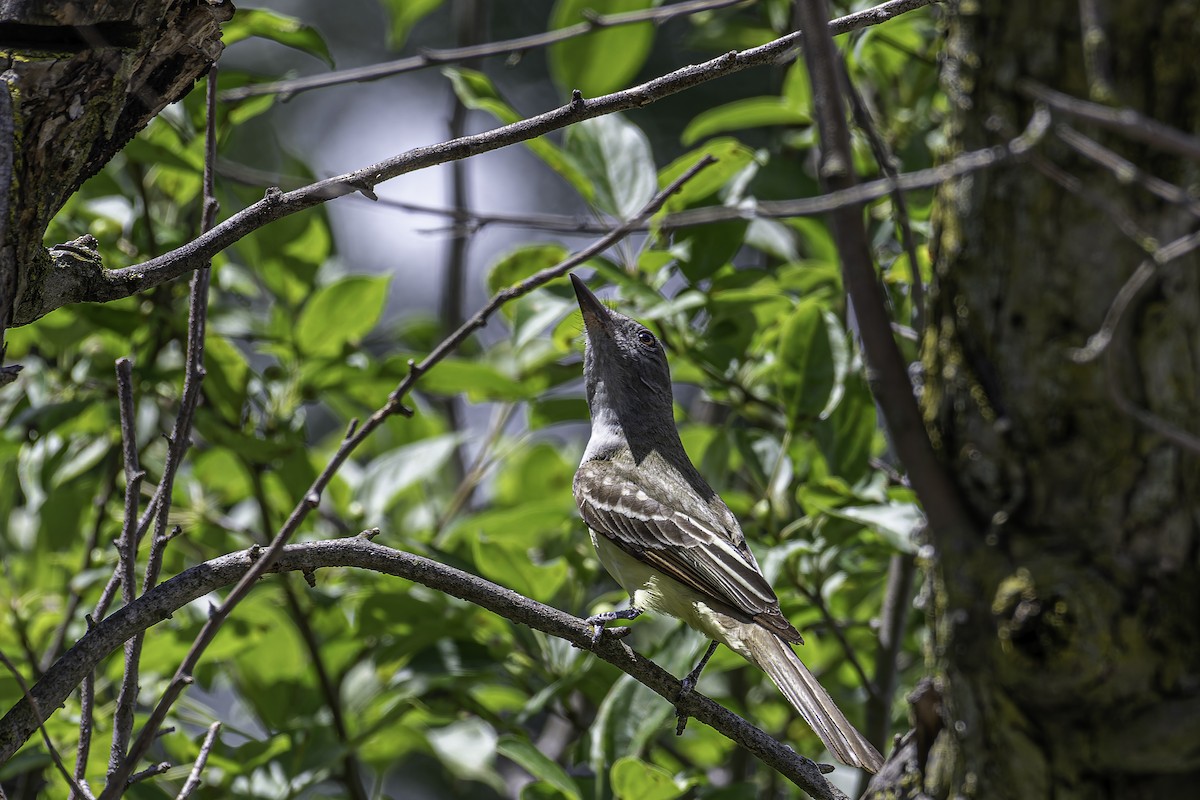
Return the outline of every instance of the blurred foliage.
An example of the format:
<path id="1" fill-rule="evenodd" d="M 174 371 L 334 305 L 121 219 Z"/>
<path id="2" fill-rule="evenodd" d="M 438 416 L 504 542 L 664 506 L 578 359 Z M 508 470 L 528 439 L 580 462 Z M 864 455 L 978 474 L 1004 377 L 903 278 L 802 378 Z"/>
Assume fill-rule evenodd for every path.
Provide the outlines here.
<path id="1" fill-rule="evenodd" d="M 268 577 L 240 607 L 209 651 L 152 756 L 176 766 L 129 792 L 140 799 L 175 796 L 211 720 L 225 723 L 199 798 L 343 797 L 346 753 L 359 759 L 373 797 L 492 797 L 519 791 L 522 798 L 796 796 L 796 792 L 699 723 L 676 739 L 670 706 L 610 666 L 570 646 L 418 585 L 368 573 L 328 569 L 311 590 L 294 576 Z M 740 519 L 791 620 L 807 636 L 802 657 L 860 724 L 865 697 L 847 648 L 870 670 L 878 644 L 875 629 L 890 557 L 909 550 L 919 516 L 912 494 L 885 465 L 887 450 L 847 312 L 832 235 L 820 219 L 724 221 L 636 239 L 590 263 L 596 288 L 613 287 L 619 308 L 651 324 L 667 344 L 678 389 L 677 417 L 687 450 Z M 384 544 L 431 556 L 582 617 L 625 601 L 598 563 L 573 504 L 570 485 L 587 430 L 579 363 L 582 326 L 567 282 L 558 281 L 503 308 L 504 337 L 486 346 L 477 338 L 420 380 L 413 419 L 393 418 L 346 463 L 297 539 L 324 539 L 379 525 Z M 441 335 L 434 317 L 385 318 L 386 277 L 346 274 L 324 211 L 318 208 L 266 226 L 220 255 L 214 263 L 205 379 L 190 454 L 176 481 L 171 518 L 184 532 L 167 547 L 164 576 L 265 539 L 285 518 L 336 447 L 349 419 L 369 414 Z M 187 288 L 181 281 L 117 303 L 67 307 L 9 334 L 8 359 L 25 365 L 19 381 L 0 390 L 0 649 L 19 660 L 28 679 L 64 629 L 67 645 L 85 633 L 85 617 L 114 567 L 123 489 L 113 360 L 133 357 L 139 446 L 150 489 L 159 478 L 181 390 Z M 673 154 L 658 157 L 638 124 L 619 115 L 595 119 L 527 146 L 605 219 L 629 217 L 659 188 L 708 152 L 722 160 L 670 202 L 669 211 L 816 194 L 807 77 L 795 63 L 739 76 L 759 89 L 724 106 L 694 108 Z M 160 116 L 67 204 L 46 235 L 49 244 L 92 233 L 109 268 L 133 264 L 183 244 L 198 233 L 203 149 L 202 86 Z M 936 91 L 936 32 L 931 12 L 920 11 L 838 40 L 851 74 L 905 170 L 927 167 L 943 103 Z M 636 81 L 657 36 L 687 37 L 698 59 L 765 41 L 790 29 L 790 3 L 770 1 L 695 15 L 670 26 L 616 26 L 551 49 L 548 76 L 565 87 L 608 92 Z M 819 756 L 819 743 L 763 675 L 722 649 L 699 688 L 806 754 Z M 143 656 L 139 717 L 157 697 L 206 617 L 202 600 L 150 631 Z M 888 200 L 869 206 L 872 240 L 897 323 L 910 324 L 913 266 L 902 256 Z M 679 675 L 689 669 L 705 643 L 667 618 L 641 619 L 629 643 Z M 268 11 L 242 11 L 228 24 L 229 37 L 261 36 L 329 58 L 317 30 Z M 562 259 L 569 249 L 542 236 L 496 259 L 486 279 L 493 292 Z M 122 662 L 116 653 L 97 671 L 97 716 L 88 777 L 102 779 Z M 43 797 L 66 796 L 36 736 L 0 773 L 6 787 L 49 781 Z M 484 73 L 455 68 L 446 72 L 461 101 L 506 122 L 518 118 Z M 381 0 L 395 45 L 442 3 Z M 585 7 L 608 13 L 650 6 L 650 2 L 558 0 L 547 25 L 571 25 Z M 80 710 L 77 694 L 46 725 L 62 752 L 73 754 Z M 219 108 L 222 144 L 273 100 Z M 927 278 L 928 193 L 910 196 L 922 274 Z M 909 616 L 901 686 L 919 670 L 916 613 Z M 257 199 L 257 193 L 223 180 L 220 199 L 226 214 Z M 444 417 L 444 397 L 478 410 L 459 431 Z M 0 707 L 9 708 L 20 692 L 9 674 L 0 674 Z M 862 174 L 879 172 L 860 133 L 854 141 Z M 248 83 L 253 77 L 225 71 L 223 87 Z"/>

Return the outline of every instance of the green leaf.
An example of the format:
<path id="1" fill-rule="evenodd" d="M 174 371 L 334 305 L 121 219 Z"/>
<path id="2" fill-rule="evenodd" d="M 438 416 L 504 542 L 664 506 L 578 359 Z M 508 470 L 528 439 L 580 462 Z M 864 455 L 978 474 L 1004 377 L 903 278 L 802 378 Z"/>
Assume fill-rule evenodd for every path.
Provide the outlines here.
<path id="1" fill-rule="evenodd" d="M 205 360 L 206 378 L 203 384 L 203 391 L 209 405 L 231 424 L 237 424 L 241 421 L 242 411 L 247 395 L 249 367 L 242 353 L 225 338 L 209 332 L 205 344 Z"/>
<path id="2" fill-rule="evenodd" d="M 642 131 L 619 114 L 612 114 L 581 122 L 568 128 L 566 135 L 566 151 L 573 156 L 595 189 L 595 203 L 600 210 L 620 219 L 630 219 L 654 196 L 656 189 L 656 171 L 648 139 Z"/>
<path id="3" fill-rule="evenodd" d="M 615 796 L 621 800 L 672 800 L 682 795 L 687 788 L 679 786 L 668 772 L 660 767 L 645 762 L 633 756 L 626 756 L 616 761 L 611 768 L 612 789 Z"/>
<path id="4" fill-rule="evenodd" d="M 471 402 L 482 402 L 492 400 L 522 400 L 529 394 L 520 382 L 504 374 L 493 365 L 483 361 L 471 361 L 463 359 L 447 358 L 421 377 L 420 386 L 425 391 L 446 396 L 465 394 Z"/>
<path id="5" fill-rule="evenodd" d="M 748 169 L 756 169 L 754 151 L 729 136 L 709 140 L 702 146 L 682 155 L 658 173 L 658 184 L 660 189 L 669 185 L 706 156 L 716 159 L 716 163 L 708 166 L 681 187 L 679 191 L 670 197 L 656 216 L 656 220 L 667 214 L 692 206 L 714 194 Z"/>
<path id="6" fill-rule="evenodd" d="M 403 47 L 413 26 L 423 18 L 441 6 L 443 0 L 382 0 L 383 7 L 391 22 L 388 32 L 387 44 L 391 49 L 398 50 Z"/>
<path id="7" fill-rule="evenodd" d="M 558 423 L 565 422 L 580 422 L 589 419 L 587 403 L 583 398 L 553 397 L 536 400 L 528 406 L 529 427 L 534 430 Z"/>
<path id="8" fill-rule="evenodd" d="M 512 286 L 540 271 L 560 263 L 568 257 L 569 251 L 562 244 L 550 243 L 523 246 L 502 256 L 488 271 L 487 283 L 490 294 L 495 294 L 502 289 Z M 513 312 L 513 303 L 503 306 L 503 311 L 511 318 Z"/>
<path id="9" fill-rule="evenodd" d="M 777 97 L 757 97 L 735 101 L 706 110 L 695 116 L 682 133 L 681 140 L 686 145 L 690 145 L 706 137 L 723 132 L 786 125 L 792 126 L 807 125 L 811 123 L 811 117 L 808 111 L 795 108 L 787 100 Z"/>
<path id="10" fill-rule="evenodd" d="M 314 281 L 318 270 L 331 251 L 331 235 L 324 212 L 290 215 L 261 228 L 237 243 L 237 261 L 257 276 L 271 293 L 288 309 L 288 313 L 312 293 Z"/>
<path id="11" fill-rule="evenodd" d="M 309 54 L 321 59 L 332 67 L 334 63 L 326 42 L 317 30 L 294 17 L 263 9 L 251 9 L 239 8 L 231 21 L 225 24 L 222 29 L 223 41 L 226 47 L 250 37 L 264 38 Z"/>
<path id="12" fill-rule="evenodd" d="M 459 778 L 480 778 L 491 772 L 491 765 L 495 755 L 498 738 L 494 728 L 486 722 L 477 718 L 469 718 L 426 732 L 429 744 L 440 759 Z"/>
<path id="13" fill-rule="evenodd" d="M 447 67 L 441 71 L 448 78 L 459 100 L 469 109 L 486 111 L 505 124 L 511 124 L 520 121 L 523 117 L 502 98 L 488 77 L 480 72 L 462 68 Z M 594 195 L 594 189 L 572 157 L 545 137 L 541 136 L 524 142 L 525 146 L 575 189 L 586 200 L 591 201 Z"/>
<path id="14" fill-rule="evenodd" d="M 679 260 L 679 268 L 691 282 L 696 283 L 710 276 L 724 265 L 730 263 L 743 244 L 749 222 L 745 220 L 732 220 L 688 228 L 676 234 L 676 241 L 682 254 Z"/>
<path id="15" fill-rule="evenodd" d="M 300 352 L 318 356 L 337 356 L 345 345 L 357 341 L 375 326 L 384 308 L 390 276 L 371 277 L 363 276 L 347 277 L 321 288 L 304 306 L 296 322 L 295 340 Z"/>
<path id="16" fill-rule="evenodd" d="M 541 602 L 551 601 L 568 577 L 569 567 L 560 557 L 545 563 L 535 563 L 530 549 L 533 543 L 525 541 L 503 541 L 479 534 L 470 538 L 473 558 L 481 574 L 496 583 Z M 556 505 L 554 510 L 561 520 L 563 509 Z M 517 524 L 522 524 L 522 520 L 516 520 Z"/>
<path id="17" fill-rule="evenodd" d="M 606 94 L 626 86 L 642 67 L 652 48 L 654 37 L 654 25 L 647 22 L 608 27 L 549 46 L 548 59 L 551 76 L 566 97 L 576 88 L 589 98 Z M 586 21 L 583 13 L 587 10 L 601 11 L 605 14 L 644 9 L 658 4 L 655 0 L 609 0 L 600 4 L 595 0 L 558 0 L 551 15 L 550 28 L 558 29 Z"/>
<path id="18" fill-rule="evenodd" d="M 868 460 L 873 450 L 877 429 L 876 408 L 865 379 L 857 373 L 845 382 L 845 396 L 829 416 L 816 427 L 815 432 L 818 443 L 827 460 L 831 472 L 853 483 L 865 474 L 869 468 Z"/>
<path id="19" fill-rule="evenodd" d="M 924 515 L 914 503 L 889 502 L 884 504 L 846 507 L 827 510 L 832 515 L 851 520 L 870 528 L 883 537 L 894 547 L 901 552 L 912 553 L 916 550 L 913 535 L 925 522 Z"/>
<path id="20" fill-rule="evenodd" d="M 789 107 L 798 112 L 805 113 L 810 113 L 812 108 L 811 83 L 809 79 L 804 59 L 799 58 L 794 60 L 792 65 L 788 70 L 784 80 L 782 98 Z"/>
<path id="21" fill-rule="evenodd" d="M 397 448 L 371 461 L 365 469 L 360 490 L 360 495 L 367 523 L 374 523 L 381 520 L 398 494 L 405 489 L 438 473 L 451 457 L 463 437 L 458 434 L 447 434 L 423 440 Z"/>
<path id="22" fill-rule="evenodd" d="M 833 353 L 821 303 L 806 297 L 783 323 L 777 353 L 779 362 L 777 374 L 780 393 L 787 405 L 792 420 L 812 419 L 819 416 L 829 400 L 835 380 L 835 367 Z"/>
<path id="23" fill-rule="evenodd" d="M 550 784 L 571 800 L 580 800 L 581 796 L 579 786 L 566 772 L 561 766 L 546 756 L 527 740 L 509 734 L 501 737 L 497 745 L 497 752 L 513 761 L 534 777 Z"/>

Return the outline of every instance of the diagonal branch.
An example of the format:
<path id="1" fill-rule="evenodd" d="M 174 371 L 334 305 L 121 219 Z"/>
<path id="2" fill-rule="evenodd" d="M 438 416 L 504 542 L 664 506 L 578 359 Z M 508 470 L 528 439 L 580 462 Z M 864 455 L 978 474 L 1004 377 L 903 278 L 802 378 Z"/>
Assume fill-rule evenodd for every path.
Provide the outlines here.
<path id="1" fill-rule="evenodd" d="M 209 727 L 191 771 L 188 777 L 177 796 L 175 800 L 187 800 L 201 784 L 201 777 L 221 726 L 221 722 L 213 722 Z"/>
<path id="2" fill-rule="evenodd" d="M 906 365 L 893 337 L 886 306 L 870 253 L 861 210 L 848 206 L 832 213 L 833 230 L 842 264 L 844 281 L 857 321 L 865 357 L 874 376 L 871 389 L 882 412 L 890 437 L 928 516 L 930 526 L 942 547 L 967 548 L 973 546 L 975 525 L 931 443 L 914 396 Z M 798 6 L 802 30 L 809 32 L 805 37 L 804 54 L 810 77 L 822 149 L 820 173 L 823 184 L 834 190 L 850 189 L 856 185 L 847 121 L 838 79 L 838 55 L 831 37 L 822 22 L 827 17 L 825 0 L 802 0 Z"/>
<path id="3" fill-rule="evenodd" d="M 106 270 L 96 263 L 75 259 L 61 262 L 48 276 L 36 299 L 30 299 L 31 305 L 17 309 L 14 325 L 26 324 L 62 306 L 77 302 L 108 302 L 143 291 L 202 267 L 215 255 L 252 232 L 278 219 L 357 191 L 373 199 L 375 185 L 404 174 L 524 142 L 587 119 L 644 106 L 703 83 L 753 67 L 772 64 L 791 55 L 800 42 L 800 33 L 792 33 L 750 50 L 730 52 L 700 64 L 685 67 L 626 90 L 588 100 L 578 97 L 558 109 L 485 132 L 411 150 L 352 172 L 328 178 L 289 192 L 269 188 L 264 198 L 233 215 L 189 243 L 147 262 L 116 270 Z M 893 0 L 878 7 L 822 24 L 837 34 L 882 21 L 928 4 L 928 0 Z"/>
<path id="4" fill-rule="evenodd" d="M 1017 89 L 1029 97 L 1046 104 L 1053 112 L 1084 120 L 1119 133 L 1129 138 L 1190 159 L 1200 160 L 1200 139 L 1192 135 L 1128 108 L 1114 108 L 1078 98 L 1052 89 L 1030 79 L 1022 79 L 1017 82 Z"/>
<path id="5" fill-rule="evenodd" d="M 257 579 L 268 569 L 311 511 L 319 506 L 321 494 L 353 450 L 390 417 L 396 414 L 410 416 L 413 412 L 401 402 L 419 377 L 451 353 L 476 330 L 484 326 L 489 317 L 504 304 L 563 274 L 623 239 L 639 224 L 650 217 L 674 194 L 697 174 L 716 161 L 706 156 L 677 179 L 653 197 L 643 209 L 625 224 L 560 264 L 541 271 L 520 283 L 499 292 L 481 309 L 435 348 L 420 364 L 410 363 L 410 372 L 379 409 L 360 427 L 353 421 L 334 455 L 306 492 L 268 547 L 264 549 L 256 562 L 238 582 L 221 605 L 213 610 L 139 734 L 120 770 L 113 774 L 101 795 L 101 800 L 112 800 L 119 796 L 135 765 L 147 751 L 170 708 L 192 681 L 192 672 L 219 629 L 237 604 L 247 595 Z"/>
<path id="6" fill-rule="evenodd" d="M 120 577 L 123 604 L 128 605 L 136 598 L 136 584 L 134 579 L 137 544 L 135 532 L 141 483 L 145 473 L 140 469 L 136 439 L 135 414 L 132 380 L 132 363 L 129 358 L 121 357 L 116 363 L 120 424 L 123 446 L 125 481 L 125 511 L 122 532 L 118 541 L 119 560 L 116 570 Z M 140 636 L 125 642 L 125 659 L 123 675 L 113 719 L 112 742 L 109 757 L 109 773 L 115 771 L 124 757 L 133 728 L 134 710 L 138 692 L 138 680 L 141 645 Z M 80 722 L 92 725 L 89 716 Z"/>
<path id="7" fill-rule="evenodd" d="M 559 29 L 512 39 L 465 47 L 423 50 L 417 55 L 388 62 L 315 75 L 239 87 L 222 92 L 219 99 L 228 102 L 244 100 L 256 96 L 278 94 L 289 97 L 304 91 L 343 84 L 372 81 L 438 65 L 522 52 L 544 47 L 605 28 L 641 22 L 664 23 L 673 18 L 737 5 L 747 0 L 687 0 L 669 5 L 608 15 L 588 14 L 584 21 Z M 845 16 L 829 23 L 836 35 L 878 24 L 907 11 L 931 4 L 934 0 L 892 0 L 876 7 Z"/>
<path id="8" fill-rule="evenodd" d="M 605 637 L 593 647 L 590 626 L 577 618 L 458 569 L 413 554 L 379 545 L 360 534 L 354 537 L 284 546 L 275 562 L 262 571 L 264 550 L 253 548 L 209 560 L 169 579 L 101 622 L 50 668 L 30 691 L 39 708 L 55 708 L 64 701 L 82 677 L 126 639 L 158 623 L 197 598 L 241 580 L 249 573 L 297 571 L 308 572 L 327 567 L 348 567 L 366 569 L 413 581 L 476 605 L 514 622 L 562 639 L 605 660 L 679 707 L 689 716 L 703 722 L 746 749 L 814 797 L 832 799 L 845 797 L 827 782 L 814 763 L 696 691 L 679 699 L 680 683 L 673 676 L 613 637 Z M 28 701 L 22 700 L 0 722 L 0 762 L 4 761 L 38 726 Z"/>
<path id="9" fill-rule="evenodd" d="M 43 707 L 16 667 L 4 652 L 0 650 L 0 661 L 10 672 L 18 684 L 23 696 L 21 702 L 29 705 L 37 720 L 35 724 L 42 734 L 45 745 L 57 769 L 70 787 L 74 796 L 88 800 L 93 797 L 82 780 L 77 780 L 67 769 L 43 724 L 48 715 L 43 716 L 40 709 Z M 5 763 L 8 756 L 0 757 L 0 764 Z M 43 681 L 39 680 L 35 687 Z M 28 732 L 24 738 L 28 738 Z"/>

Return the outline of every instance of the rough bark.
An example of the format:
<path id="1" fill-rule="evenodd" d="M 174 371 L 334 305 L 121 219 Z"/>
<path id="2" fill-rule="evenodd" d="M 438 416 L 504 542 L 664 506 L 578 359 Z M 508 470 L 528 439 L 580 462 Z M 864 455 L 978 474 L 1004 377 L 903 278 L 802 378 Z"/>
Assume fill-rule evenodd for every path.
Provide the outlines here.
<path id="1" fill-rule="evenodd" d="M 0 191 L 7 206 L 0 208 L 0 333 L 10 325 L 29 323 L 46 304 L 41 297 L 45 274 L 54 269 L 100 270 L 99 259 L 83 240 L 73 248 L 45 250 L 42 239 L 51 218 L 88 177 L 92 176 L 165 106 L 181 98 L 221 52 L 220 23 L 232 16 L 233 5 L 225 0 L 112 0 L 102 3 L 43 0 L 0 0 L 0 66 L 5 89 L 0 105 Z"/>
<path id="2" fill-rule="evenodd" d="M 1050 139 L 1039 156 L 1079 182 L 1080 191 L 1064 190 L 1033 162 L 962 179 L 943 193 L 923 400 L 928 420 L 981 525 L 976 541 L 950 542 L 931 532 L 939 560 L 931 610 L 935 636 L 930 658 L 939 676 L 948 726 L 938 743 L 927 780 L 934 794 L 1005 798 L 1145 798 L 1189 795 L 1200 773 L 1200 582 L 1196 528 L 1200 515 L 1200 455 L 1152 431 L 1119 403 L 1113 388 L 1156 418 L 1194 434 L 1200 429 L 1200 260 L 1194 255 L 1164 265 L 1126 311 L 1107 355 L 1082 365 L 1070 357 L 1100 329 L 1116 295 L 1151 249 L 1200 227 L 1192 212 L 1164 203 Z M 1063 93 L 1131 108 L 1189 133 L 1200 128 L 1200 10 L 1189 0 L 1048 3 L 1023 1 L 952 3 L 945 80 L 952 107 L 951 142 L 960 151 L 998 142 L 1024 126 L 1035 108 L 1020 82 L 1031 79 Z M 1197 165 L 1114 132 L 1075 122 L 1079 129 L 1143 169 L 1184 187 L 1196 184 Z M 1081 12 L 1095 8 L 1108 41 L 1081 33 Z M 1137 243 L 1128 234 L 1131 221 L 1152 239 Z"/>

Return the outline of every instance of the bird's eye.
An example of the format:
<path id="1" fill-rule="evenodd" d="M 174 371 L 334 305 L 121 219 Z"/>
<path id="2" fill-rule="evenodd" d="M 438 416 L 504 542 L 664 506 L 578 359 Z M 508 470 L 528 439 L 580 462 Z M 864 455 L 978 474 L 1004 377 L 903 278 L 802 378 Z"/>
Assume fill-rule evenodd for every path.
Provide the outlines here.
<path id="1" fill-rule="evenodd" d="M 645 329 L 642 329 L 636 334 L 638 342 L 643 346 L 651 348 L 655 345 L 655 337 L 651 332 Z"/>

